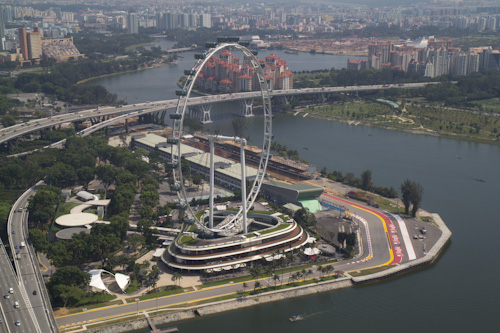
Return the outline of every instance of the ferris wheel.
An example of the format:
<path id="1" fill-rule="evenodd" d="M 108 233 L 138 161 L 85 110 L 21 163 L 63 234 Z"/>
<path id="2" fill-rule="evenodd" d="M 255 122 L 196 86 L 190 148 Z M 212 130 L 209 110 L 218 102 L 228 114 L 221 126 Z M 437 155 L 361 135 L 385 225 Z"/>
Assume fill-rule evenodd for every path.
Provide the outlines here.
<path id="1" fill-rule="evenodd" d="M 195 54 L 196 63 L 191 69 L 183 71 L 187 78 L 181 90 L 176 92 L 179 97 L 175 113 L 169 114 L 173 122 L 173 129 L 172 136 L 167 139 L 167 143 L 171 144 L 171 161 L 173 168 L 173 183 L 170 188 L 176 191 L 179 199 L 178 207 L 185 210 L 188 224 L 194 224 L 205 232 L 211 234 L 215 233 L 228 236 L 236 231 L 246 233 L 247 229 L 246 217 L 258 195 L 264 178 L 269 157 L 272 138 L 272 116 L 270 92 L 263 67 L 256 55 L 246 47 L 248 43 L 239 41 L 239 37 L 219 37 L 216 43 L 207 43 L 207 49 L 205 53 Z M 244 168 L 245 164 L 244 149 L 246 142 L 244 138 L 220 136 L 216 135 L 209 138 L 211 143 L 210 184 L 210 212 L 208 221 L 197 217 L 189 202 L 184 185 L 181 162 L 182 156 L 181 141 L 184 134 L 183 127 L 191 93 L 198 77 L 209 60 L 223 50 L 239 50 L 244 54 L 245 58 L 253 69 L 260 88 L 260 96 L 254 100 L 263 106 L 263 142 L 257 172 L 253 184 L 247 194 Z M 213 221 L 213 210 L 214 188 L 213 142 L 219 140 L 228 140 L 228 139 L 240 144 L 241 148 L 240 154 L 242 167 L 241 178 L 242 205 L 238 212 L 231 216 L 222 228 L 214 228 Z"/>

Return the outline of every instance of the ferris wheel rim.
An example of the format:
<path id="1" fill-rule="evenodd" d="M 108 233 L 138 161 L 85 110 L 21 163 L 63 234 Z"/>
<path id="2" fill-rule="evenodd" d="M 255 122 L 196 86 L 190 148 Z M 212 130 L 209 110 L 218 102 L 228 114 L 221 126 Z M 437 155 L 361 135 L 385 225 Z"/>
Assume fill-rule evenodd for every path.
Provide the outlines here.
<path id="1" fill-rule="evenodd" d="M 203 54 L 203 58 L 199 58 L 191 70 L 190 70 L 179 97 L 175 114 L 180 115 L 180 119 L 174 119 L 172 138 L 172 152 L 171 156 L 174 169 L 173 176 L 174 184 L 179 184 L 181 188 L 177 192 L 181 208 L 185 208 L 188 214 L 189 220 L 205 229 L 209 229 L 203 223 L 196 218 L 195 213 L 189 203 L 183 183 L 181 141 L 183 133 L 184 121 L 190 96 L 197 79 L 202 71 L 206 63 L 217 53 L 225 49 L 236 49 L 243 52 L 246 56 L 250 57 L 251 66 L 254 68 L 260 89 L 264 114 L 264 134 L 261 155 L 259 160 L 259 164 L 255 180 L 246 197 L 246 214 L 251 209 L 256 199 L 262 184 L 270 155 L 270 149 L 272 137 L 272 113 L 269 86 L 268 88 L 266 77 L 258 58 L 249 50 L 244 46 L 237 43 L 221 43 Z M 235 216 L 233 221 L 237 221 L 243 213 L 241 208 Z M 174 142 L 178 150 L 174 156 Z"/>

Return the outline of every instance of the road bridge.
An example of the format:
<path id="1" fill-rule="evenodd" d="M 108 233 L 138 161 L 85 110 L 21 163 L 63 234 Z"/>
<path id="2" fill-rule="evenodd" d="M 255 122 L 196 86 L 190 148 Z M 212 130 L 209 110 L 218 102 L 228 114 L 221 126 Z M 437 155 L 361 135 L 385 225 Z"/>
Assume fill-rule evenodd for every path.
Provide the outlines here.
<path id="1" fill-rule="evenodd" d="M 160 112 L 177 108 L 178 99 L 165 100 L 112 107 L 112 106 L 94 108 L 73 113 L 63 114 L 45 118 L 36 119 L 5 128 L 0 129 L 0 143 L 6 142 L 13 139 L 32 132 L 70 122 L 81 122 L 89 119 L 95 123 L 106 123 L 101 126 L 95 127 L 91 131 L 97 130 L 126 119 Z M 273 98 L 280 98 L 289 99 L 294 96 L 305 95 L 315 95 L 322 96 L 333 93 L 353 93 L 359 91 L 370 91 L 399 88 L 412 89 L 419 88 L 431 83 L 407 83 L 403 85 L 373 85 L 336 87 L 306 88 L 282 90 L 274 90 L 270 93 Z M 241 115 L 251 116 L 253 114 L 249 106 L 251 100 L 260 97 L 261 91 L 254 91 L 250 92 L 246 92 L 195 97 L 189 98 L 188 107 L 194 107 L 205 106 L 204 112 L 210 112 L 209 106 L 215 103 L 241 101 L 243 109 Z M 115 118 L 110 119 L 111 115 Z"/>

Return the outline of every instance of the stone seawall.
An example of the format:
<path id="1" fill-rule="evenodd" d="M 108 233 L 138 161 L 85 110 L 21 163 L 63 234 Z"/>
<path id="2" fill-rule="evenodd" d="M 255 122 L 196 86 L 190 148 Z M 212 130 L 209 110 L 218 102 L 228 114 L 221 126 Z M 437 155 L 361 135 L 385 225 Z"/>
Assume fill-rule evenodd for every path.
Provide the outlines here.
<path id="1" fill-rule="evenodd" d="M 311 285 L 299 286 L 285 290 L 273 291 L 262 294 L 242 297 L 240 298 L 216 302 L 204 305 L 194 306 L 175 312 L 149 317 L 154 325 L 162 325 L 168 323 L 211 314 L 218 313 L 280 300 L 339 289 L 354 286 L 352 285 L 377 281 L 430 263 L 437 259 L 444 247 L 451 237 L 451 232 L 438 214 L 431 214 L 436 223 L 442 231 L 442 235 L 436 243 L 424 257 L 410 262 L 399 265 L 381 272 L 359 277 L 353 277 L 349 276 L 335 280 L 320 282 Z M 86 330 L 89 332 L 112 333 L 129 331 L 142 329 L 146 329 L 150 326 L 145 318 L 132 321 Z"/>
<path id="2" fill-rule="evenodd" d="M 240 298 L 216 302 L 204 305 L 195 306 L 189 307 L 183 310 L 155 316 L 150 316 L 151 321 L 157 326 L 176 321 L 217 313 L 223 312 L 270 302 L 317 293 L 343 288 L 351 287 L 353 284 L 350 277 L 346 277 L 340 279 L 315 283 L 311 285 L 299 286 L 285 290 L 272 291 L 262 294 L 247 296 Z M 103 327 L 87 329 L 87 332 L 96 333 L 108 333 L 123 332 L 142 329 L 147 329 L 149 326 L 146 319 L 139 319 L 137 320 L 109 325 Z"/>

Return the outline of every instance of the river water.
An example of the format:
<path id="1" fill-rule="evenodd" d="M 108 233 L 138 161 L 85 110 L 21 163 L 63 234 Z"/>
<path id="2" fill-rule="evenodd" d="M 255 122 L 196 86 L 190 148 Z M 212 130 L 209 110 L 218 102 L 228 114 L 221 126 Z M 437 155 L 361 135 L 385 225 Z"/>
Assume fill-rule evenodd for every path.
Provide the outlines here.
<path id="1" fill-rule="evenodd" d="M 352 332 L 370 331 L 375 332 L 399 331 L 408 332 L 469 332 L 473 330 L 484 332 L 497 332 L 500 322 L 498 311 L 500 307 L 500 258 L 498 246 L 500 233 L 500 220 L 497 207 L 500 187 L 500 147 L 496 146 L 331 122 L 287 114 L 277 114 L 273 122 L 274 140 L 299 151 L 300 155 L 319 168 L 325 166 L 330 170 L 353 172 L 358 176 L 366 169 L 372 169 L 374 184 L 398 187 L 407 178 L 417 181 L 424 186 L 423 209 L 440 214 L 453 233 L 451 244 L 434 265 L 378 283 L 276 302 L 166 325 L 178 327 L 181 332 L 271 332 L 337 331 Z M 186 53 L 177 66 L 170 66 L 91 81 L 103 85 L 110 91 L 126 97 L 128 102 L 171 98 L 178 78 L 183 69 L 193 65 L 194 59 Z M 262 117 L 247 118 L 247 130 L 245 134 L 251 138 L 253 145 L 262 142 Z M 231 120 L 223 119 L 211 126 L 231 135 Z M 299 54 L 300 61 L 317 62 L 331 56 Z M 301 315 L 305 319 L 292 323 L 288 322 L 289 315 Z M 154 89 L 141 87 L 141 82 L 154 83 Z M 308 68 L 294 69 L 288 55 L 282 54 L 294 71 Z M 478 182 L 476 178 L 487 181 Z"/>

